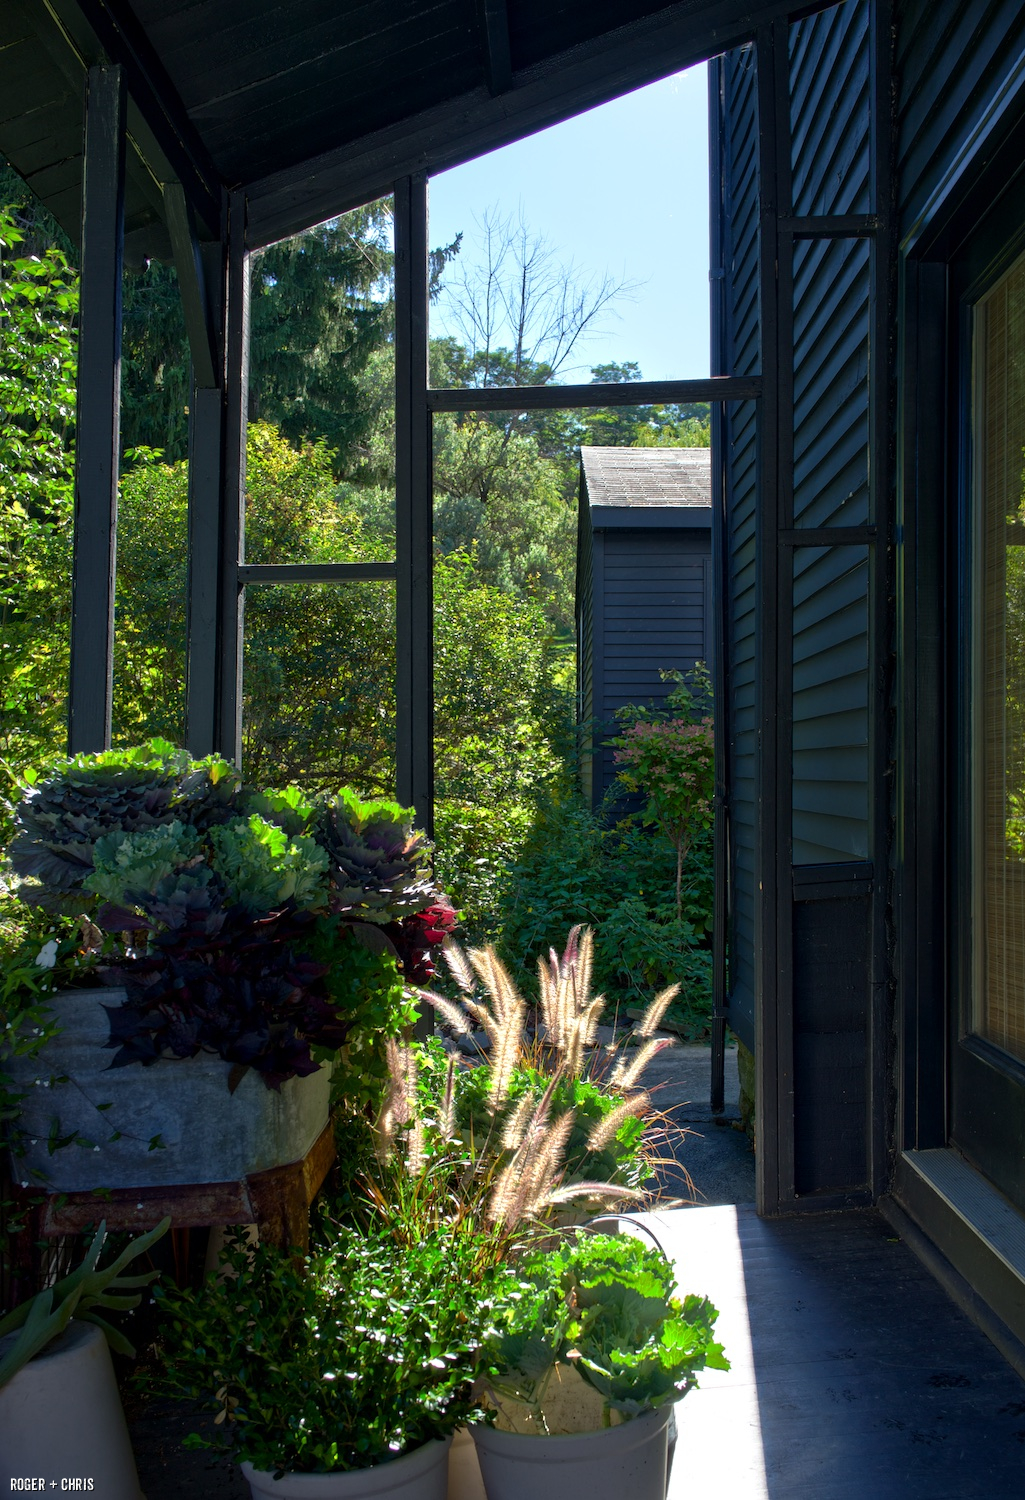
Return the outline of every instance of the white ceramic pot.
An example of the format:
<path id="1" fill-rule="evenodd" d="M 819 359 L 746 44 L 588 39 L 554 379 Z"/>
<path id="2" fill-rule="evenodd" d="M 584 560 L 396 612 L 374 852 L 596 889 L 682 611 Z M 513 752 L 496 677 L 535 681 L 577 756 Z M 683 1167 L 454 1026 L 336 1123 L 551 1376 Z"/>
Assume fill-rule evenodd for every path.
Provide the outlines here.
<path id="1" fill-rule="evenodd" d="M 581 1434 L 548 1437 L 506 1432 L 482 1426 L 472 1428 L 487 1500 L 604 1500 L 665 1500 L 667 1484 L 667 1430 L 671 1407 L 664 1407 L 613 1427 Z"/>
<path id="2" fill-rule="evenodd" d="M 452 1439 L 432 1441 L 396 1459 L 365 1469 L 332 1473 L 285 1474 L 279 1481 L 268 1471 L 256 1471 L 248 1461 L 241 1466 L 255 1500 L 321 1500 L 446 1500 L 449 1449 Z"/>
<path id="3" fill-rule="evenodd" d="M 0 1387 L 0 1493 L 11 1494 L 16 1480 L 35 1479 L 47 1493 L 62 1493 L 62 1482 L 77 1479 L 89 1481 L 88 1488 L 104 1500 L 143 1500 L 106 1338 L 97 1326 L 73 1320 L 66 1331 Z"/>
<path id="4" fill-rule="evenodd" d="M 7 1066 L 19 1087 L 28 1088 L 19 1124 L 36 1143 L 14 1161 L 15 1176 L 56 1192 L 236 1181 L 251 1173 L 301 1160 L 327 1125 L 331 1069 L 324 1065 L 311 1077 L 287 1080 L 278 1091 L 267 1088 L 258 1073 L 249 1069 L 233 1093 L 227 1087 L 232 1065 L 213 1055 L 110 1069 L 108 1007 L 123 1004 L 127 997 L 123 987 L 62 992 L 50 1004 L 62 1028 L 37 1059 L 13 1059 Z M 71 1144 L 50 1154 L 47 1143 L 52 1121 L 57 1118 L 61 1135 L 76 1133 L 99 1149 Z M 44 1086 L 50 1076 L 68 1081 Z"/>

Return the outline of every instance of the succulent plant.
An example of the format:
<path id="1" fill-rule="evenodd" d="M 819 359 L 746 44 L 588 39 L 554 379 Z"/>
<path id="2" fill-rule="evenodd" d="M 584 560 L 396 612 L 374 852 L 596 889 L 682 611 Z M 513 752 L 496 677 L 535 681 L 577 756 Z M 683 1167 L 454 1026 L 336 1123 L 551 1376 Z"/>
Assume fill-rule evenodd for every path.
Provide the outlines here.
<path id="1" fill-rule="evenodd" d="M 333 887 L 332 906 L 337 910 L 359 920 L 385 925 L 429 907 L 437 895 L 431 868 L 431 847 L 422 833 L 413 831 L 413 812 L 387 800 L 363 802 L 345 787 L 338 795 L 323 802 L 316 826 L 316 838 L 328 854 Z"/>
<path id="2" fill-rule="evenodd" d="M 112 1327 L 95 1309 L 129 1310 L 141 1302 L 141 1293 L 136 1289 L 150 1284 L 159 1274 L 156 1270 L 133 1276 L 124 1276 L 122 1272 L 129 1263 L 150 1248 L 169 1228 L 171 1220 L 168 1216 L 152 1230 L 130 1242 L 109 1266 L 98 1269 L 98 1261 L 106 1234 L 106 1223 L 102 1220 L 80 1266 L 55 1284 L 13 1309 L 0 1323 L 0 1337 L 10 1335 L 13 1339 L 0 1361 L 0 1387 L 9 1380 L 38 1353 L 65 1330 L 72 1318 L 93 1323 L 101 1328 L 115 1351 L 133 1356 L 135 1351 L 124 1335 Z"/>

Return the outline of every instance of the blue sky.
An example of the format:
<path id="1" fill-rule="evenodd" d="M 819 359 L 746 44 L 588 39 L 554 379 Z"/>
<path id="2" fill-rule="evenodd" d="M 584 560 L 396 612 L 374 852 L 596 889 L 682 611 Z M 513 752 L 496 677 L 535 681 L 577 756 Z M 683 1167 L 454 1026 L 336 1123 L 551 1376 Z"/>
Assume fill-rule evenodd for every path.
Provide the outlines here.
<path id="1" fill-rule="evenodd" d="M 708 288 L 707 71 L 702 64 L 432 179 L 430 193 L 431 245 L 447 244 L 462 229 L 464 261 L 474 256 L 475 222 L 488 209 L 521 216 L 532 231 L 545 235 L 563 263 L 573 263 L 579 271 L 640 283 L 629 299 L 620 300 L 599 333 L 582 346 L 560 378 L 588 380 L 590 366 L 599 362 L 636 360 L 646 379 L 700 377 L 709 370 Z M 443 307 L 432 313 L 432 334 L 445 332 Z"/>

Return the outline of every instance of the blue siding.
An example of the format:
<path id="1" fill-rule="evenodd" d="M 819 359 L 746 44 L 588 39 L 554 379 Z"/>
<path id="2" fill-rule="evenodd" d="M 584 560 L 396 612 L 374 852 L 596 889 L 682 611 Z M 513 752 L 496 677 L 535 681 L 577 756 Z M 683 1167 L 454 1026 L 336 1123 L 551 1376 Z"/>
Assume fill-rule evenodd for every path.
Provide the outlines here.
<path id="1" fill-rule="evenodd" d="M 902 0 L 896 8 L 896 69 L 900 80 L 897 159 L 899 216 L 902 234 L 913 227 L 970 136 L 1019 64 L 1025 47 L 1025 9 L 1018 0 L 975 0 Z"/>

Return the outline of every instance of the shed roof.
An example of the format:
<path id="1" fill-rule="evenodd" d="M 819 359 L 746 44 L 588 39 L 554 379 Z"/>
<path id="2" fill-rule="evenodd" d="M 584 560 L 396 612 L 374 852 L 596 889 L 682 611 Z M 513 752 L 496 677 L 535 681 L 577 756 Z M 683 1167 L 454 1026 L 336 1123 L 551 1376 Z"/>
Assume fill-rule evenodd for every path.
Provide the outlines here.
<path id="1" fill-rule="evenodd" d="M 596 509 L 662 510 L 711 510 L 711 453 L 709 448 L 637 448 L 584 446 L 580 448 L 584 489 L 593 514 Z"/>
<path id="2" fill-rule="evenodd" d="M 218 236 L 221 191 L 241 187 L 248 203 L 248 243 L 256 248 L 391 191 L 396 179 L 414 172 L 436 172 L 749 39 L 761 20 L 786 11 L 786 0 L 453 0 L 161 0 L 0 0 L 0 148 L 74 239 L 78 237 L 82 171 L 81 138 L 85 68 L 106 59 L 124 64 L 129 97 L 126 231 L 134 254 L 166 253 L 162 186 L 180 180 L 201 223 L 201 236 Z"/>

